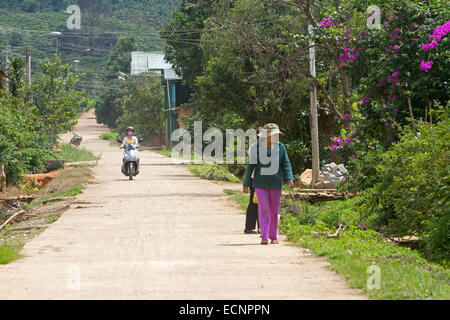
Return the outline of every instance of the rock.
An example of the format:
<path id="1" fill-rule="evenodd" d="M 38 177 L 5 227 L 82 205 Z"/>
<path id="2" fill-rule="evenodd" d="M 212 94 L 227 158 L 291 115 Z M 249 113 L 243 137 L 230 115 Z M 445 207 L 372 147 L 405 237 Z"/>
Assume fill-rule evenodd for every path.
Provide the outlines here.
<path id="1" fill-rule="evenodd" d="M 339 168 L 339 172 L 343 174 L 348 174 L 348 170 L 343 166 Z"/>
<path id="2" fill-rule="evenodd" d="M 336 164 L 333 162 L 327 165 L 328 166 L 331 168 L 336 167 Z"/>
<path id="3" fill-rule="evenodd" d="M 326 180 L 337 180 L 337 178 L 336 174 L 330 173 L 326 174 L 325 173 Z"/>
<path id="4" fill-rule="evenodd" d="M 300 180 L 303 185 L 310 185 L 312 181 L 312 169 L 306 169 L 300 176 Z"/>

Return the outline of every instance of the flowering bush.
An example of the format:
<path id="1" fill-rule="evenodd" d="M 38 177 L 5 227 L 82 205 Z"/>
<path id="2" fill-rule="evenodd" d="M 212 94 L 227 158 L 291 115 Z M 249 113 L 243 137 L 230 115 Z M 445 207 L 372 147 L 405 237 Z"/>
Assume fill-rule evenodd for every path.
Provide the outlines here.
<path id="1" fill-rule="evenodd" d="M 380 30 L 368 30 L 365 37 L 361 37 L 359 61 L 354 67 L 353 72 L 367 71 L 362 77 L 360 83 L 360 92 L 356 97 L 364 96 L 357 105 L 357 117 L 352 117 L 355 124 L 355 129 L 367 143 L 376 140 L 387 149 L 392 142 L 398 141 L 400 129 L 411 124 L 411 115 L 417 120 L 430 114 L 430 108 L 440 103 L 445 105 L 450 95 L 450 87 L 447 82 L 450 77 L 450 53 L 448 49 L 448 34 L 450 23 L 444 19 L 444 9 L 440 3 L 432 1 L 428 6 L 419 6 L 409 2 L 397 1 L 398 6 L 390 11 L 382 12 L 383 23 Z"/>

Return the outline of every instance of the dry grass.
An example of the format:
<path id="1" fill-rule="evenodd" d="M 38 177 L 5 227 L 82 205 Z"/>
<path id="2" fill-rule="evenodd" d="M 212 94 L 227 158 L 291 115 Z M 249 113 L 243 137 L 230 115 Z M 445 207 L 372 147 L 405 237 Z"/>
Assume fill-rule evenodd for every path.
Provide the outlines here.
<path id="1" fill-rule="evenodd" d="M 92 177 L 91 168 L 80 167 L 82 168 L 73 168 L 67 169 L 63 171 L 54 179 L 49 183 L 45 190 L 44 194 L 49 194 L 69 189 L 77 185 L 82 185 L 88 182 Z"/>

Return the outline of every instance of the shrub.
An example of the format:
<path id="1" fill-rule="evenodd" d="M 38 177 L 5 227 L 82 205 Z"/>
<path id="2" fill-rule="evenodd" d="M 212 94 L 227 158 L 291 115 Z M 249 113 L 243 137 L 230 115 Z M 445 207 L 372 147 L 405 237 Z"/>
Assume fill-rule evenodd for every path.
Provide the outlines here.
<path id="1" fill-rule="evenodd" d="M 360 209 L 370 225 L 377 227 L 386 225 L 388 234 L 403 235 L 416 235 L 422 238 L 432 257 L 441 260 L 450 260 L 449 223 L 448 219 L 449 209 L 448 202 L 450 195 L 450 178 L 449 174 L 450 162 L 450 131 L 448 113 L 441 116 L 441 121 L 435 124 L 419 122 L 415 129 L 405 129 L 402 134 L 401 140 L 385 152 L 380 155 L 380 162 L 377 166 L 374 178 L 378 182 L 363 192 L 363 204 Z"/>
<path id="2" fill-rule="evenodd" d="M 0 99 L 0 161 L 5 165 L 8 184 L 18 182 L 22 174 L 29 172 L 33 172 L 42 167 L 45 157 L 51 153 L 51 145 L 47 136 L 40 129 L 43 123 L 35 122 L 32 111 L 24 112 L 25 107 L 22 101 L 5 93 Z"/>

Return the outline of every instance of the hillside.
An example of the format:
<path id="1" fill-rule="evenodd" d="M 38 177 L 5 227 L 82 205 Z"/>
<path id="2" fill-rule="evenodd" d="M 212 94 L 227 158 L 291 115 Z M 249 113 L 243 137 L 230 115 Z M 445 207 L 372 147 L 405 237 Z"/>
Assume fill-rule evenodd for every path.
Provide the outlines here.
<path id="1" fill-rule="evenodd" d="M 27 45 L 31 47 L 32 61 L 32 71 L 39 72 L 38 62 L 45 58 L 55 54 L 57 46 L 56 37 L 48 34 L 53 31 L 61 32 L 58 49 L 63 61 L 73 65 L 73 61 L 80 60 L 77 69 L 79 74 L 85 74 L 82 80 L 82 87 L 96 95 L 100 94 L 104 88 L 104 78 L 116 75 L 106 68 L 106 63 L 111 49 L 120 35 L 134 35 L 139 50 L 162 50 L 164 42 L 159 39 L 159 31 L 170 19 L 172 13 L 181 1 L 177 0 L 162 1 L 158 0 L 80 0 L 76 1 L 56 0 L 17 0 L 13 2 L 0 0 L 0 26 L 1 66 L 5 64 L 5 47 L 8 42 L 10 46 L 10 56 L 17 57 L 23 56 Z M 80 30 L 68 30 L 66 22 L 69 16 L 65 11 L 68 6 L 75 3 L 80 6 L 82 13 Z"/>

